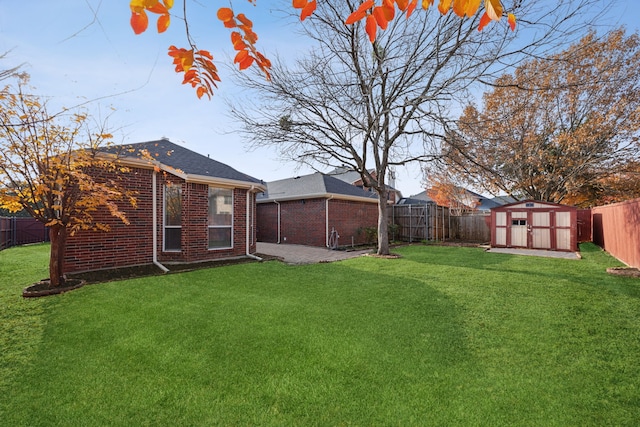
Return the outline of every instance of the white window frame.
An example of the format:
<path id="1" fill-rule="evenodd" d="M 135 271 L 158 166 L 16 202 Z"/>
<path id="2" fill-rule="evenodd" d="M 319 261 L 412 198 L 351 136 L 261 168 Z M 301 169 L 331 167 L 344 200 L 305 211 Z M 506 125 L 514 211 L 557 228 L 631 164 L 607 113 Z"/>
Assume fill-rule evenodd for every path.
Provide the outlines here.
<path id="1" fill-rule="evenodd" d="M 209 186 L 208 195 L 208 208 L 207 217 L 208 221 L 207 232 L 207 242 L 208 250 L 212 251 L 219 250 L 228 250 L 234 248 L 234 222 L 235 218 L 234 211 L 234 190 L 229 188 L 219 187 L 213 186 Z M 231 225 L 213 225 L 209 223 L 209 218 L 211 213 L 209 210 L 211 209 L 210 196 L 211 190 L 222 190 L 229 191 L 231 199 L 230 203 L 231 209 Z M 229 246 L 211 247 L 210 234 L 210 229 L 230 229 L 230 242 Z"/>
<path id="2" fill-rule="evenodd" d="M 182 222 L 182 185 L 175 183 L 166 183 L 163 187 L 163 252 L 181 252 L 182 245 L 180 240 L 180 248 L 173 248 L 167 249 L 166 244 L 166 231 L 169 229 L 180 229 L 181 231 L 180 233 L 182 237 L 182 225 L 167 225 L 167 208 L 166 210 L 167 202 L 167 189 L 170 187 L 177 187 L 180 200 L 180 206 L 181 210 L 180 217 Z"/>

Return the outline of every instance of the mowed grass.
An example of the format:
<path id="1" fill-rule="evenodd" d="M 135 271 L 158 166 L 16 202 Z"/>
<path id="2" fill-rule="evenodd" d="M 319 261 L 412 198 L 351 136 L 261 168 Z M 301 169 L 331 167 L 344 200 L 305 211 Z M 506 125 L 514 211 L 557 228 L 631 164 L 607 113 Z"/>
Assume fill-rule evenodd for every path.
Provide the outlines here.
<path id="1" fill-rule="evenodd" d="M 606 275 L 605 268 L 621 264 L 592 245 L 582 245 L 582 261 L 491 254 L 475 248 L 413 246 L 396 249 L 403 257 L 395 260 L 364 257 L 336 263 L 299 266 L 270 262 L 240 265 L 94 285 L 54 297 L 24 301 L 19 295 L 22 288 L 46 274 L 47 245 L 0 251 L 0 345 L 0 424 L 13 426 L 250 425 L 400 425 L 558 425 L 637 425 L 640 415 L 640 280 Z"/>

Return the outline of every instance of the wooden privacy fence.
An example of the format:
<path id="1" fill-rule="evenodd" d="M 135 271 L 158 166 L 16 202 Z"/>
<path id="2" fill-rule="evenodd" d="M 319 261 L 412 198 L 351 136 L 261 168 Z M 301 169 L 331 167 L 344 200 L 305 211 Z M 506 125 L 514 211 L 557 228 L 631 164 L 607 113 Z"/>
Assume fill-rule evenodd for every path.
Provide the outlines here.
<path id="1" fill-rule="evenodd" d="M 490 216 L 485 213 L 476 213 L 459 216 L 451 215 L 448 208 L 431 204 L 424 205 L 394 205 L 391 223 L 396 225 L 392 228 L 392 239 L 402 241 L 413 242 L 439 240 L 454 240 L 473 243 L 486 243 L 490 241 Z"/>
<path id="2" fill-rule="evenodd" d="M 640 268 L 640 199 L 635 199 L 629 201 L 596 207 L 591 210 L 592 214 L 593 242 L 621 261 L 632 267 Z"/>
<path id="3" fill-rule="evenodd" d="M 0 250 L 19 245 L 44 242 L 49 240 L 48 231 L 44 224 L 32 218 L 26 217 L 0 217 Z"/>
<path id="4" fill-rule="evenodd" d="M 491 239 L 491 216 L 487 213 L 480 213 L 467 214 L 460 216 L 451 216 L 450 219 L 451 224 L 450 229 L 450 239 L 464 242 L 477 243 L 488 243 Z"/>

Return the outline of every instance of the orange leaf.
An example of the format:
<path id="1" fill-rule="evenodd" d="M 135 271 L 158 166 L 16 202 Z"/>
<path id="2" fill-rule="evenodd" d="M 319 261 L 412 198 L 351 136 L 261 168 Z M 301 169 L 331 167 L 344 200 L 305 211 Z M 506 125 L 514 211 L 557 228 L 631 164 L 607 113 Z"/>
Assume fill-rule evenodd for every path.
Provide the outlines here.
<path id="1" fill-rule="evenodd" d="M 452 0 L 440 0 L 439 4 L 438 5 L 438 9 L 442 15 L 446 15 L 451 7 Z"/>
<path id="2" fill-rule="evenodd" d="M 372 15 L 368 15 L 366 19 L 366 31 L 369 36 L 370 41 L 373 43 L 375 41 L 377 29 L 377 24 L 375 19 Z"/>
<path id="3" fill-rule="evenodd" d="M 411 0 L 411 1 L 408 6 L 406 13 L 406 17 L 409 18 L 415 9 L 417 5 L 417 0 Z"/>
<path id="4" fill-rule="evenodd" d="M 241 23 L 249 28 L 252 28 L 253 24 L 251 20 L 250 20 L 242 13 L 240 13 L 237 17 L 238 21 L 242 22 Z"/>
<path id="5" fill-rule="evenodd" d="M 501 18 L 503 10 L 500 0 L 485 0 L 485 7 L 487 15 L 493 20 L 498 20 Z"/>
<path id="6" fill-rule="evenodd" d="M 201 99 L 204 94 L 209 94 L 204 86 L 199 86 L 196 90 L 196 94 L 199 99 Z"/>
<path id="7" fill-rule="evenodd" d="M 408 6 L 409 0 L 396 0 L 396 4 L 397 4 L 399 9 L 403 11 L 405 11 L 406 10 Z"/>
<path id="8" fill-rule="evenodd" d="M 516 25 L 516 18 L 514 14 L 510 13 L 508 15 L 508 22 L 510 27 L 512 31 L 515 31 Z"/>
<path id="9" fill-rule="evenodd" d="M 468 0 L 453 0 L 453 10 L 456 15 L 460 17 L 464 17 L 466 13 L 467 3 L 468 5 Z"/>
<path id="10" fill-rule="evenodd" d="M 374 0 L 367 0 L 360 5 L 357 10 L 359 12 L 365 12 L 369 9 L 374 6 L 375 2 Z"/>
<path id="11" fill-rule="evenodd" d="M 254 58 L 250 56 L 248 56 L 238 63 L 240 71 L 246 69 L 252 65 L 254 61 Z"/>
<path id="12" fill-rule="evenodd" d="M 140 34 L 147 30 L 148 24 L 148 18 L 146 13 L 143 9 L 140 13 L 133 12 L 131 17 L 130 24 L 135 34 Z"/>
<path id="13" fill-rule="evenodd" d="M 166 8 L 169 9 L 173 8 L 174 0 L 163 0 L 163 4 L 164 3 Z"/>
<path id="14" fill-rule="evenodd" d="M 223 22 L 226 22 L 234 18 L 234 14 L 232 10 L 231 9 L 226 7 L 221 7 L 223 8 L 218 9 L 217 14 L 218 19 Z"/>
<path id="15" fill-rule="evenodd" d="M 473 17 L 477 12 L 480 6 L 481 0 L 468 0 L 466 10 L 466 16 L 469 17 Z"/>
<path id="16" fill-rule="evenodd" d="M 385 14 L 383 6 L 376 6 L 373 11 L 373 15 L 376 20 L 378 26 L 382 29 L 386 29 L 388 25 L 388 21 Z"/>
<path id="17" fill-rule="evenodd" d="M 353 13 L 348 16 L 345 22 L 345 24 L 349 25 L 361 20 L 366 16 L 366 11 L 361 11 L 363 12 L 358 11 L 354 11 Z"/>
<path id="18" fill-rule="evenodd" d="M 313 13 L 316 9 L 317 5 L 316 0 L 312 0 L 302 9 L 300 17 L 301 21 L 303 21 L 308 17 L 313 14 Z"/>
<path id="19" fill-rule="evenodd" d="M 297 9 L 301 9 L 307 6 L 308 0 L 293 0 L 292 5 L 293 3 L 293 7 Z"/>
<path id="20" fill-rule="evenodd" d="M 158 18 L 157 25 L 157 29 L 158 33 L 162 33 L 167 30 L 170 24 L 170 16 L 168 13 L 162 15 Z"/>
<path id="21" fill-rule="evenodd" d="M 491 19 L 487 13 L 486 11 L 482 16 L 478 27 L 478 31 L 482 31 L 483 28 L 490 22 L 491 22 Z"/>
<path id="22" fill-rule="evenodd" d="M 240 50 L 236 55 L 234 59 L 234 63 L 239 63 L 243 61 L 248 55 L 249 57 L 249 52 L 246 50 Z"/>
<path id="23" fill-rule="evenodd" d="M 426 10 L 430 7 L 428 6 L 432 6 L 434 2 L 434 0 L 422 0 L 422 7 L 425 11 Z"/>
<path id="24" fill-rule="evenodd" d="M 385 17 L 388 22 L 389 22 L 394 19 L 395 13 L 395 7 L 392 0 L 384 0 L 382 6 Z"/>
<path id="25" fill-rule="evenodd" d="M 148 11 L 153 13 L 160 14 L 168 14 L 168 11 L 164 4 L 157 2 L 152 6 L 147 8 Z"/>

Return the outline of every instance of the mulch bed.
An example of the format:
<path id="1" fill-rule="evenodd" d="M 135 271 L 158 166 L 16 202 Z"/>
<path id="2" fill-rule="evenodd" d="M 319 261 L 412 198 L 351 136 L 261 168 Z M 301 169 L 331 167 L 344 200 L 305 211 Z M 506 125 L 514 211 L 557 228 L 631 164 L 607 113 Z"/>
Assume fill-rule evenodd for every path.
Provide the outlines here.
<path id="1" fill-rule="evenodd" d="M 29 286 L 23 290 L 23 297 L 28 298 L 55 295 L 77 289 L 87 284 L 93 284 L 160 275 L 166 274 L 154 264 L 148 265 L 129 267 L 108 269 L 79 273 L 68 274 L 65 285 L 53 288 L 51 287 L 48 279 L 44 279 L 34 284 Z M 213 261 L 187 264 L 170 264 L 164 265 L 171 270 L 167 274 L 199 270 L 200 269 L 217 267 L 247 263 L 257 261 L 251 258 L 240 258 L 238 259 Z M 278 258 L 269 255 L 257 254 L 264 261 L 270 261 Z"/>

